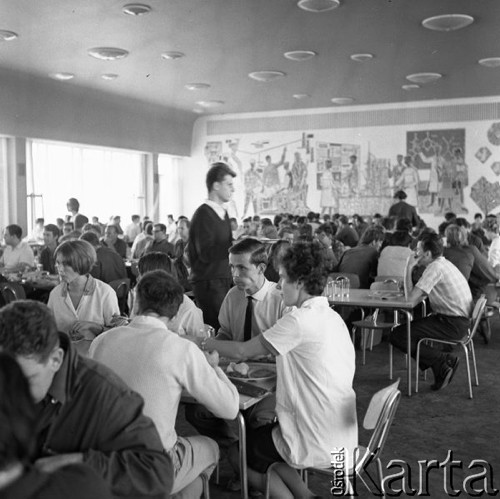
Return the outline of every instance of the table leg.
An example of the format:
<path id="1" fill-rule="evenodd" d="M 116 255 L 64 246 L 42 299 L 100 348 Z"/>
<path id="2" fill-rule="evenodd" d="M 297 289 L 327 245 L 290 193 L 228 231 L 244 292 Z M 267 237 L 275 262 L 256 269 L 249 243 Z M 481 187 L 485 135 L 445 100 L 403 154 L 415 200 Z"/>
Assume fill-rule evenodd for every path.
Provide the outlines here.
<path id="1" fill-rule="evenodd" d="M 407 327 L 407 376 L 408 392 L 408 396 L 411 397 L 412 390 L 411 387 L 411 366 L 412 362 L 411 351 L 411 322 L 412 316 L 411 312 L 405 310 Z"/>
<path id="2" fill-rule="evenodd" d="M 246 427 L 244 418 L 241 412 L 239 412 L 237 417 L 239 433 L 240 471 L 241 493 L 242 499 L 248 499 L 248 488 L 247 465 L 246 440 Z"/>

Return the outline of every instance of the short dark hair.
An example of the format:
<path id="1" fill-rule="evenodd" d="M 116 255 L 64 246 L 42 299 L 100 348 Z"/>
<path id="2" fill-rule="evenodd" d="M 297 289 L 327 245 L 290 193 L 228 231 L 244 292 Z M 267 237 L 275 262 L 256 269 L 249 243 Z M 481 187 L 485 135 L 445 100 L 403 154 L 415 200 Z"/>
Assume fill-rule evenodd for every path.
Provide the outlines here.
<path id="1" fill-rule="evenodd" d="M 468 229 L 470 228 L 470 224 L 465 218 L 461 217 L 457 217 L 456 221 L 454 222 L 460 227 L 465 227 L 463 228 Z"/>
<path id="2" fill-rule="evenodd" d="M 136 288 L 136 295 L 138 303 L 138 314 L 143 314 L 147 312 L 153 312 L 163 317 L 173 318 L 177 313 L 180 306 L 183 300 L 183 290 L 180 284 L 169 274 L 163 270 L 155 270 L 147 272 L 141 276 Z"/>
<path id="3" fill-rule="evenodd" d="M 448 245 L 451 247 L 461 247 L 467 245 L 467 235 L 465 229 L 455 224 L 449 224 L 446 228 L 444 233 L 446 237 Z"/>
<path id="4" fill-rule="evenodd" d="M 39 362 L 45 362 L 51 353 L 59 344 L 59 337 L 55 320 L 52 311 L 43 303 L 30 300 L 17 300 L 0 309 L 0 349 L 14 356 L 32 357 Z"/>
<path id="5" fill-rule="evenodd" d="M 347 225 L 349 222 L 348 217 L 344 215 L 340 215 L 338 218 L 338 221 L 344 225 Z"/>
<path id="6" fill-rule="evenodd" d="M 92 231 L 87 231 L 82 234 L 79 239 L 83 240 L 88 242 L 95 248 L 99 247 L 100 245 L 99 237 Z"/>
<path id="7" fill-rule="evenodd" d="M 111 228 L 115 231 L 113 232 L 117 234 L 119 233 L 117 225 L 113 224 L 114 223 L 111 223 L 107 224 L 105 231 L 106 230 L 107 230 Z"/>
<path id="8" fill-rule="evenodd" d="M 135 214 L 131 216 L 131 220 L 133 221 L 138 220 L 140 221 L 140 215 Z"/>
<path id="9" fill-rule="evenodd" d="M 488 216 L 483 222 L 482 224 L 484 229 L 497 234 L 499 233 L 499 225 L 496 216 Z"/>
<path id="10" fill-rule="evenodd" d="M 328 237 L 332 238 L 335 234 L 335 233 L 331 224 L 329 223 L 323 223 L 315 230 L 316 234 L 325 233 Z"/>
<path id="11" fill-rule="evenodd" d="M 75 198 L 69 198 L 67 205 L 69 205 L 70 209 L 74 209 L 77 213 L 79 211 L 79 207 L 80 207 L 79 201 Z"/>
<path id="12" fill-rule="evenodd" d="M 222 162 L 214 162 L 211 166 L 206 176 L 206 185 L 209 192 L 213 190 L 213 184 L 216 182 L 222 182 L 227 175 L 229 175 L 234 178 L 236 174 L 226 163 Z"/>
<path id="13" fill-rule="evenodd" d="M 297 242 L 289 247 L 283 256 L 281 264 L 285 270 L 290 282 L 303 282 L 306 292 L 313 296 L 321 296 L 324 290 L 328 276 L 326 264 L 326 255 L 322 247 L 316 242 Z"/>
<path id="14" fill-rule="evenodd" d="M 422 248 L 423 252 L 430 251 L 433 258 L 437 258 L 443 254 L 443 242 L 441 237 L 436 233 L 425 232 L 420 235 L 418 239 L 421 243 Z"/>
<path id="15" fill-rule="evenodd" d="M 61 255 L 63 264 L 67 265 L 80 275 L 89 274 L 97 260 L 95 249 L 90 243 L 85 240 L 75 239 L 77 240 L 67 240 L 60 244 L 56 249 L 54 253 L 54 259 L 56 259 L 58 255 Z"/>
<path id="16" fill-rule="evenodd" d="M 266 265 L 268 264 L 268 256 L 266 247 L 263 243 L 258 240 L 254 238 L 249 237 L 243 239 L 239 241 L 229 248 L 229 253 L 232 254 L 237 255 L 249 253 L 250 255 L 250 262 L 254 265 L 258 265 L 262 263 Z"/>
<path id="17" fill-rule="evenodd" d="M 51 232 L 55 238 L 58 238 L 60 235 L 60 231 L 58 227 L 54 224 L 48 224 L 44 226 L 44 231 L 49 232 Z"/>
<path id="18" fill-rule="evenodd" d="M 155 223 L 153 227 L 158 227 L 162 232 L 166 232 L 167 229 L 165 224 L 161 223 Z"/>
<path id="19" fill-rule="evenodd" d="M 396 225 L 396 230 L 401 230 L 411 232 L 412 228 L 412 224 L 410 219 L 404 217 L 398 219 Z"/>
<path id="20" fill-rule="evenodd" d="M 363 233 L 360 239 L 359 244 L 369 245 L 373 242 L 378 241 L 383 241 L 385 238 L 385 233 L 383 228 L 379 225 L 372 225 L 367 228 Z"/>
<path id="21" fill-rule="evenodd" d="M 402 190 L 398 190 L 394 195 L 394 198 L 398 199 L 403 200 L 407 198 L 407 194 Z"/>
<path id="22" fill-rule="evenodd" d="M 175 274 L 172 261 L 166 253 L 160 252 L 148 252 L 141 257 L 138 262 L 138 269 L 140 276 L 150 271 L 157 270 L 162 270 L 172 275 L 176 275 Z"/>
<path id="23" fill-rule="evenodd" d="M 19 239 L 23 238 L 22 237 L 22 229 L 19 225 L 15 224 L 11 224 L 11 225 L 6 226 L 6 230 L 7 230 L 10 236 L 15 236 Z"/>
<path id="24" fill-rule="evenodd" d="M 30 391 L 29 384 L 15 358 L 4 352 L 0 352 L 0 470 L 5 470 L 13 464 L 20 462 L 26 465 L 31 460 L 35 447 L 36 410 Z"/>
<path id="25" fill-rule="evenodd" d="M 144 224 L 143 230 L 145 231 L 147 235 L 152 235 L 153 223 L 154 222 L 149 221 L 145 221 Z"/>

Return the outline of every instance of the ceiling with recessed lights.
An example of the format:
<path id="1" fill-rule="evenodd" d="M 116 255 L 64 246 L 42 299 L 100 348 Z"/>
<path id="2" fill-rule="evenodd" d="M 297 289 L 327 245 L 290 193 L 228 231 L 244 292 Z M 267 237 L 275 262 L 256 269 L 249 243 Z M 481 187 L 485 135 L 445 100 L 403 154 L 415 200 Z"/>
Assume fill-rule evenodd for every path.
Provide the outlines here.
<path id="1" fill-rule="evenodd" d="M 210 114 L 394 103 L 437 99 L 468 98 L 500 95 L 500 0 L 300 0 L 152 0 L 136 3 L 107 0 L 58 0 L 44 1 L 22 0 L 0 0 L 0 72 L 14 72 L 24 79 L 32 75 L 53 80 L 53 84 L 88 88 L 140 100 L 167 108 Z"/>

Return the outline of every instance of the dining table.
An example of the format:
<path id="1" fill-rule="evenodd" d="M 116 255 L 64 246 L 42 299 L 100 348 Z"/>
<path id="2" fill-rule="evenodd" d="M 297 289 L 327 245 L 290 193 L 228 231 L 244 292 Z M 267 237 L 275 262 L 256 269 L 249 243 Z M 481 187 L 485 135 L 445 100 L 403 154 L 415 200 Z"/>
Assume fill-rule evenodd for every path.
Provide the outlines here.
<path id="1" fill-rule="evenodd" d="M 249 499 L 248 490 L 247 457 L 246 440 L 246 424 L 244 416 L 242 412 L 252 407 L 265 398 L 272 395 L 276 389 L 276 376 L 271 376 L 260 380 L 256 379 L 248 380 L 241 378 L 241 381 L 262 389 L 262 393 L 258 395 L 248 395 L 242 394 L 239 390 L 239 409 L 237 417 L 239 444 L 239 459 L 240 469 L 241 495 L 242 499 Z M 255 362 L 247 361 L 247 364 L 254 369 L 262 368 L 271 370 L 275 372 L 275 364 L 267 362 Z M 196 399 L 186 393 L 182 395 L 181 402 L 186 403 L 197 403 Z"/>
<path id="2" fill-rule="evenodd" d="M 412 300 L 406 297 L 403 291 L 375 291 L 368 289 L 350 289 L 347 294 L 332 294 L 328 296 L 329 304 L 333 306 L 358 307 L 363 309 L 368 308 L 387 310 L 400 312 L 406 316 L 407 352 L 407 374 L 408 396 L 411 396 L 411 365 L 412 361 L 411 354 L 411 322 L 413 318 L 413 312 L 416 306 L 421 303 L 423 304 L 423 314 L 426 315 L 425 303 L 422 299 Z"/>

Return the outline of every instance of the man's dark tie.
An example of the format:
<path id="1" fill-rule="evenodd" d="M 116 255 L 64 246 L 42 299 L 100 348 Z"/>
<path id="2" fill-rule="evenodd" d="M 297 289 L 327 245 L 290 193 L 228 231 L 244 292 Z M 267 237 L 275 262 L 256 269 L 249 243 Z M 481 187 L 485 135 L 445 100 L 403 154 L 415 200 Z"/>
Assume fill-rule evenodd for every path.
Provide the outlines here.
<path id="1" fill-rule="evenodd" d="M 248 296 L 247 299 L 247 305 L 245 314 L 244 331 L 244 341 L 247 341 L 251 339 L 252 327 L 253 304 L 253 300 L 252 296 Z"/>

